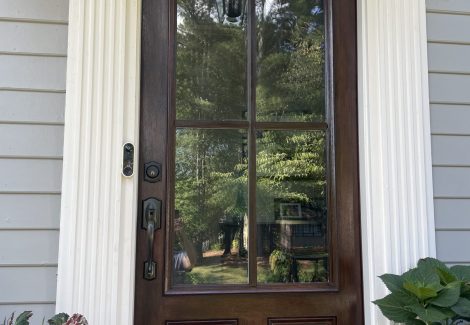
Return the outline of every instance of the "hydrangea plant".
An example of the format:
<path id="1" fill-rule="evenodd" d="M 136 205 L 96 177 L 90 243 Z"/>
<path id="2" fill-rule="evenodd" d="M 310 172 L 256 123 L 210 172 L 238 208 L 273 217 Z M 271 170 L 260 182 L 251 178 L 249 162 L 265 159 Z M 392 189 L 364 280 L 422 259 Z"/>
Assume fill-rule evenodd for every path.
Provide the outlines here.
<path id="1" fill-rule="evenodd" d="M 380 277 L 391 293 L 385 297 L 374 302 L 380 309 L 385 317 L 392 321 L 409 325 L 446 325 L 463 324 L 470 319 L 470 266 L 457 265 L 450 268 L 440 261 L 432 258 L 426 258 L 419 261 L 418 266 L 401 275 L 385 274 Z"/>
<path id="2" fill-rule="evenodd" d="M 71 316 L 65 313 L 60 313 L 50 318 L 52 319 L 47 320 L 47 324 L 52 325 L 88 325 L 88 322 L 84 316 L 79 314 L 75 314 Z M 7 319 L 4 320 L 3 325 L 30 325 L 29 320 L 33 315 L 32 311 L 25 311 L 20 314 L 16 319 L 14 313 Z M 43 320 L 42 324 L 45 325 L 45 320 Z"/>

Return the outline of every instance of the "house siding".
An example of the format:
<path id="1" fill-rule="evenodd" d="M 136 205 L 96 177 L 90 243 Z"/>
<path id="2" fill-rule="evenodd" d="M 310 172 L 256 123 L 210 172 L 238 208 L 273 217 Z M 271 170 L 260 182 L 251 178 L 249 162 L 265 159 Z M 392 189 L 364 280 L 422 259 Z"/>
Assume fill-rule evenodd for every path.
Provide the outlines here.
<path id="1" fill-rule="evenodd" d="M 35 314 L 32 323 L 39 323 L 54 313 L 55 306 L 59 234 L 60 202 L 64 122 L 67 40 L 68 0 L 0 0 L 0 208 L 0 320 L 14 312 L 32 310 Z"/>
<path id="2" fill-rule="evenodd" d="M 470 264 L 470 250 L 464 248 L 470 247 L 470 59 L 470 2 L 466 0 L 427 0 L 427 11 L 428 49 L 431 116 L 432 148 L 434 195 L 437 253 L 437 257 L 450 264 Z"/>

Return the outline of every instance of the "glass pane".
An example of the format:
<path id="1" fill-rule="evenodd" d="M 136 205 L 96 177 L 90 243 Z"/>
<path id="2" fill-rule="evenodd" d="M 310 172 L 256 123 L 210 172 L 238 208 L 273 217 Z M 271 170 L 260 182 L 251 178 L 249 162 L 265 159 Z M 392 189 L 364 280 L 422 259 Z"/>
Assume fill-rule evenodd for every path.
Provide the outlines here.
<path id="1" fill-rule="evenodd" d="M 176 69 L 176 113 L 177 119 L 186 120 L 221 120 L 246 119 L 246 24 L 245 1 L 239 0 L 177 0 Z M 236 4 L 228 7 L 229 2 Z"/>
<path id="2" fill-rule="evenodd" d="M 257 254 L 258 282 L 263 283 L 298 282 L 328 282 L 327 197 L 327 180 L 325 142 L 325 131 L 259 131 L 257 138 L 257 205 L 256 209 L 257 225 Z"/>
<path id="3" fill-rule="evenodd" d="M 175 209 L 173 255 L 173 284 L 239 284 L 248 282 L 247 251 L 248 230 L 247 213 L 247 132 L 238 130 L 176 129 L 176 160 Z"/>
<path id="4" fill-rule="evenodd" d="M 256 0 L 257 22 L 258 72 L 256 93 L 257 99 L 257 121 L 325 121 L 325 30 L 323 0 Z"/>

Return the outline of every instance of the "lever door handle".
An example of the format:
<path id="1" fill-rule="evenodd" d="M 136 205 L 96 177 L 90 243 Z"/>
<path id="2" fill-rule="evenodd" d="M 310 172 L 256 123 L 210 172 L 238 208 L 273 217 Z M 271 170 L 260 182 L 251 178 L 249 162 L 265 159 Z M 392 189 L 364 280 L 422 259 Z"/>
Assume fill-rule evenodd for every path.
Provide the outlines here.
<path id="1" fill-rule="evenodd" d="M 153 258 L 154 253 L 153 252 L 155 233 L 156 230 L 160 228 L 161 224 L 161 201 L 155 198 L 149 198 L 143 201 L 143 214 L 142 227 L 146 230 L 147 242 L 147 258 L 144 264 L 144 278 L 147 280 L 152 280 L 156 278 L 156 263 Z"/>

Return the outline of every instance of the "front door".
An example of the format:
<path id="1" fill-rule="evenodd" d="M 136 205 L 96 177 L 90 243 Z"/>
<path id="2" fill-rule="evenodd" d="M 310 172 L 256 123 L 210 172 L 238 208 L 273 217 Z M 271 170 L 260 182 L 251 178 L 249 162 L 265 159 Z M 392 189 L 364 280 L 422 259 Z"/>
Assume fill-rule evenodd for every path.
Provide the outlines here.
<path id="1" fill-rule="evenodd" d="M 137 235 L 135 325 L 180 324 L 273 324 L 363 325 L 363 316 L 358 188 L 356 45 L 356 5 L 354 0 L 144 0 L 142 12 L 142 51 L 139 221 Z"/>

